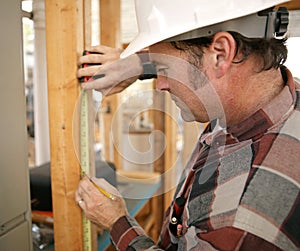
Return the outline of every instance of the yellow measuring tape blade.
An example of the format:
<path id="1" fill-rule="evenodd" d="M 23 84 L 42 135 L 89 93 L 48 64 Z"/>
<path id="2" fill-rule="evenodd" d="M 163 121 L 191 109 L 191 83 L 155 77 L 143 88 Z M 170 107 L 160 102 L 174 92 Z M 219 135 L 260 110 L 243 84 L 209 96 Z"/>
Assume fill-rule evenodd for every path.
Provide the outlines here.
<path id="1" fill-rule="evenodd" d="M 89 132 L 88 101 L 88 94 L 87 92 L 83 90 L 81 99 L 80 122 L 80 154 L 81 170 L 81 174 L 85 174 L 89 175 L 89 164 L 90 160 L 89 155 Z M 83 229 L 83 250 L 86 251 L 92 251 L 92 239 L 91 222 L 86 218 L 84 214 L 83 215 L 82 221 Z"/>

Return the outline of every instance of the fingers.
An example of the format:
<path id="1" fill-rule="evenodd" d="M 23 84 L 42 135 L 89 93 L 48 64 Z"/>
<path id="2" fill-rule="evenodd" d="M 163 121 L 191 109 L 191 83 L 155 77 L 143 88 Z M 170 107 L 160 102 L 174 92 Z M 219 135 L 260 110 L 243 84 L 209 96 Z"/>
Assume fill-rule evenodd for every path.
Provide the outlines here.
<path id="1" fill-rule="evenodd" d="M 99 192 L 92 183 L 86 175 L 80 182 L 77 190 L 75 194 L 76 201 L 78 205 L 84 212 L 87 217 L 94 222 L 102 226 L 102 222 L 110 222 L 106 220 L 112 217 L 109 215 L 112 209 L 114 210 L 120 207 L 117 203 L 123 202 L 119 199 L 115 198 L 114 200 L 106 197 L 103 193 Z M 102 179 L 100 179 L 101 185 L 107 186 L 108 191 L 109 189 L 114 188 Z M 106 208 L 108 211 L 107 215 L 103 214 L 102 210 L 106 211 Z M 126 211 L 125 209 L 122 211 Z"/>
<path id="2" fill-rule="evenodd" d="M 93 207 L 93 206 L 97 205 L 97 206 L 102 204 L 103 198 L 97 194 L 97 191 L 94 191 L 94 187 L 92 186 L 91 186 L 90 182 L 87 177 L 84 177 L 80 182 L 77 190 L 75 193 L 75 198 L 78 205 L 84 212 L 87 212 L 88 209 Z"/>
<path id="3" fill-rule="evenodd" d="M 84 202 L 84 199 L 83 199 L 81 194 L 80 193 L 78 188 L 75 193 L 75 199 L 77 203 L 77 204 L 82 210 L 86 211 L 86 206 Z"/>
<path id="4" fill-rule="evenodd" d="M 111 53 L 119 53 L 119 54 L 124 50 L 117 48 L 115 48 L 103 45 L 98 45 L 96 46 L 92 46 L 88 48 L 89 51 L 94 52 L 106 54 Z"/>
<path id="5" fill-rule="evenodd" d="M 100 201 L 104 201 L 108 198 L 96 188 L 94 184 L 91 182 L 87 176 L 84 176 L 80 182 L 79 188 L 78 189 L 79 197 L 82 198 L 86 205 L 93 204 L 99 204 Z M 99 187 L 103 189 L 101 186 Z"/>
<path id="6" fill-rule="evenodd" d="M 112 195 L 116 196 L 121 197 L 121 195 L 117 189 L 104 179 L 102 178 L 99 179 L 94 177 L 90 179 L 94 180 L 92 181 L 95 183 L 100 187 L 102 188 L 106 191 Z"/>
<path id="7" fill-rule="evenodd" d="M 113 200 L 107 197 L 95 187 L 95 186 L 86 175 L 79 183 L 78 189 L 75 193 L 76 201 L 78 205 L 83 211 L 87 218 L 104 229 L 110 230 L 115 222 L 121 217 L 128 214 L 128 213 L 124 199 L 121 197 L 114 197 L 117 199 Z M 95 182 L 104 189 L 110 191 L 110 192 L 118 190 L 102 179 L 93 179 L 93 182 Z"/>
<path id="8" fill-rule="evenodd" d="M 104 79 L 100 81 L 99 80 L 84 82 L 86 83 L 82 83 L 82 88 L 87 90 L 89 89 L 93 89 L 102 93 L 103 96 L 108 96 L 113 94 L 118 93 L 125 89 L 128 85 L 126 85 L 126 87 L 121 86 L 123 85 L 110 84 L 114 82 L 108 80 L 108 78 L 104 77 Z"/>
<path id="9" fill-rule="evenodd" d="M 83 77 L 92 77 L 89 81 L 82 84 L 82 89 L 94 89 L 101 92 L 105 96 L 120 92 L 136 81 L 142 72 L 142 68 L 139 57 L 134 55 L 122 60 L 118 59 L 122 50 L 101 45 L 99 46 L 95 46 L 88 49 L 92 52 L 103 53 L 101 54 L 93 54 L 93 53 L 80 57 L 78 63 L 80 65 L 84 64 L 88 64 L 88 67 L 80 68 L 77 72 L 77 76 L 79 79 Z M 96 65 L 90 65 L 92 64 L 98 64 Z"/>
<path id="10" fill-rule="evenodd" d="M 96 74 L 96 72 L 98 72 L 101 67 L 102 66 L 91 66 L 87 67 L 78 69 L 77 74 L 77 78 L 82 78 L 80 77 L 88 76 L 90 77 Z"/>
<path id="11" fill-rule="evenodd" d="M 122 51 L 121 49 L 109 47 L 102 45 L 98 45 L 100 46 L 93 46 L 88 49 L 88 51 L 93 52 L 95 53 L 93 53 L 79 57 L 78 64 L 79 66 L 83 64 L 106 64 L 107 62 L 111 62 L 116 60 L 120 58 L 120 55 Z"/>
<path id="12" fill-rule="evenodd" d="M 99 69 L 95 74 L 91 80 L 83 87 L 86 89 L 95 89 L 102 92 L 102 94 L 105 89 L 105 93 L 110 88 L 109 94 L 112 88 L 113 89 L 124 82 L 129 80 L 130 84 L 134 82 L 140 75 L 142 71 L 138 57 L 132 57 L 125 59 L 118 60 L 111 63 L 105 65 L 101 65 L 98 69 Z M 125 87 L 120 86 L 122 91 Z M 125 85 L 126 88 L 129 84 Z M 115 93 L 115 91 L 112 92 Z"/>
<path id="13" fill-rule="evenodd" d="M 83 89 L 94 89 L 101 92 L 104 96 L 105 95 L 110 92 L 111 89 L 116 85 L 115 82 L 119 83 L 119 80 L 116 81 L 112 78 L 114 78 L 114 73 L 113 75 L 111 71 L 109 75 L 105 72 L 109 71 L 109 68 L 104 66 L 98 66 L 98 68 L 96 67 L 88 67 L 84 69 L 79 70 L 78 73 L 80 77 L 85 76 L 87 75 L 84 74 L 89 74 L 88 76 L 92 76 L 92 77 L 89 81 L 82 84 Z"/>
<path id="14" fill-rule="evenodd" d="M 107 62 L 108 61 L 106 56 L 101 54 L 89 54 L 88 55 L 80 56 L 77 63 L 79 67 L 80 66 L 83 64 L 103 64 Z"/>

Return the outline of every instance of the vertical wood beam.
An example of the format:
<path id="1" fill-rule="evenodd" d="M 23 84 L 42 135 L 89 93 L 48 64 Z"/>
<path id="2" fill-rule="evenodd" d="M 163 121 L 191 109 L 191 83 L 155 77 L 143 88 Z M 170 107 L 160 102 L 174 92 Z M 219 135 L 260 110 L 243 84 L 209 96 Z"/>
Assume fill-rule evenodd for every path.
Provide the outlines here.
<path id="1" fill-rule="evenodd" d="M 101 31 L 100 38 L 101 44 L 113 47 L 120 47 L 121 43 L 120 39 L 120 35 L 121 9 L 120 0 L 100 0 L 100 33 Z"/>
<path id="2" fill-rule="evenodd" d="M 74 199 L 74 194 L 80 178 L 80 165 L 77 156 L 79 147 L 76 152 L 73 140 L 73 115 L 80 92 L 76 75 L 78 57 L 82 52 L 84 48 L 84 41 L 85 17 L 85 8 L 90 0 L 76 0 L 45 0 L 46 20 L 46 41 L 48 80 L 48 91 L 50 132 L 51 176 L 53 205 L 54 225 L 55 250 L 59 251 L 72 250 L 82 250 L 82 214 Z M 77 137 L 75 144 L 80 143 Z M 79 123 L 74 126 L 78 129 Z"/>
<path id="3" fill-rule="evenodd" d="M 182 165 L 185 166 L 192 153 L 197 142 L 200 134 L 200 132 L 202 132 L 205 126 L 206 125 L 202 124 L 201 125 L 197 122 L 184 122 L 183 125 L 183 140 L 182 159 Z"/>
<path id="4" fill-rule="evenodd" d="M 177 169 L 176 164 L 178 156 L 176 145 L 177 141 L 177 133 L 178 128 L 177 119 L 177 112 L 175 107 L 170 97 L 171 96 L 166 96 L 165 105 L 165 111 L 166 109 L 165 118 L 165 132 L 167 143 L 166 141 L 165 161 L 165 165 L 164 169 L 165 173 L 165 190 L 166 192 L 164 198 L 165 211 L 171 203 L 175 190 L 176 186 L 177 174 Z"/>
<path id="5" fill-rule="evenodd" d="M 120 36 L 120 26 L 121 15 L 120 0 L 100 0 L 100 38 L 101 44 L 112 47 L 121 47 Z M 117 94 L 105 98 L 103 103 L 110 106 L 110 113 L 103 114 L 104 128 L 104 156 L 105 160 L 114 162 L 115 165 L 118 169 L 120 166 L 120 157 L 118 153 L 117 149 L 113 144 L 111 134 L 112 132 L 114 136 L 114 140 L 118 141 L 119 133 L 118 131 L 111 131 L 112 126 L 113 117 L 116 111 L 118 104 L 118 96 Z"/>
<path id="6" fill-rule="evenodd" d="M 155 172 L 161 173 L 161 186 L 156 197 L 157 198 L 153 198 L 153 203 L 157 206 L 156 215 L 156 219 L 154 227 L 157 231 L 158 236 L 162 226 L 163 220 L 164 210 L 165 204 L 164 199 L 165 193 L 164 195 L 165 189 L 165 160 L 166 154 L 165 156 L 166 150 L 164 153 L 158 152 L 163 144 L 168 144 L 168 142 L 164 142 L 164 138 L 159 134 L 155 134 L 154 139 L 154 156 L 161 156 L 155 160 L 153 164 L 153 168 Z M 165 135 L 165 116 L 164 112 L 165 106 L 165 95 L 163 94 L 159 95 L 154 93 L 153 100 L 153 108 L 154 110 L 152 114 L 154 123 L 154 130 L 162 132 L 163 135 Z M 155 79 L 153 82 L 153 88 L 157 84 Z"/>
<path id="7" fill-rule="evenodd" d="M 290 10 L 295 10 L 300 9 L 300 0 L 294 0 L 287 2 L 277 6 L 277 7 L 282 6 L 286 7 Z"/>

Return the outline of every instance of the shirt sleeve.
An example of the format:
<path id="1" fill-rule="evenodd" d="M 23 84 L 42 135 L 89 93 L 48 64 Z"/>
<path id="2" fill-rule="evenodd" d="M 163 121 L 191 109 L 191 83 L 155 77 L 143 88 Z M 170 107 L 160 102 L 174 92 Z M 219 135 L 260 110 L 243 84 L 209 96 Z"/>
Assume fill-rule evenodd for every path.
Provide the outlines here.
<path id="1" fill-rule="evenodd" d="M 152 239 L 146 235 L 145 231 L 142 228 L 136 221 L 133 217 L 129 216 L 120 217 L 114 225 L 110 233 L 112 243 L 116 249 L 121 251 L 130 250 L 153 250 L 151 249 L 159 250 Z"/>

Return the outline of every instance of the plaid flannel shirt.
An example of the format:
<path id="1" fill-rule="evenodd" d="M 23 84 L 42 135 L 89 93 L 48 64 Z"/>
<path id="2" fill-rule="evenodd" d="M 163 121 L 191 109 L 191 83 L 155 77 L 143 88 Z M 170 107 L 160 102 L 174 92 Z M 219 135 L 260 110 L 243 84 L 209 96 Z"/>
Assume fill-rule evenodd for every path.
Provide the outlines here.
<path id="1" fill-rule="evenodd" d="M 300 249 L 300 205 L 299 201 L 300 173 L 300 87 L 293 79 L 292 75 L 286 68 L 282 67 L 281 71 L 286 84 L 282 92 L 266 106 L 238 125 L 224 129 L 213 130 L 213 123 L 209 124 L 203 133 L 184 171 L 176 191 L 174 198 L 182 196 L 187 199 L 180 217 L 182 229 L 179 234 L 172 227 L 171 220 L 175 213 L 173 201 L 166 213 L 159 242 L 155 244 L 132 217 L 128 216 L 121 217 L 115 224 L 111 232 L 111 239 L 114 246 L 119 250 L 193 250 L 206 251 L 225 250 L 260 251 L 278 250 L 295 251 Z"/>

